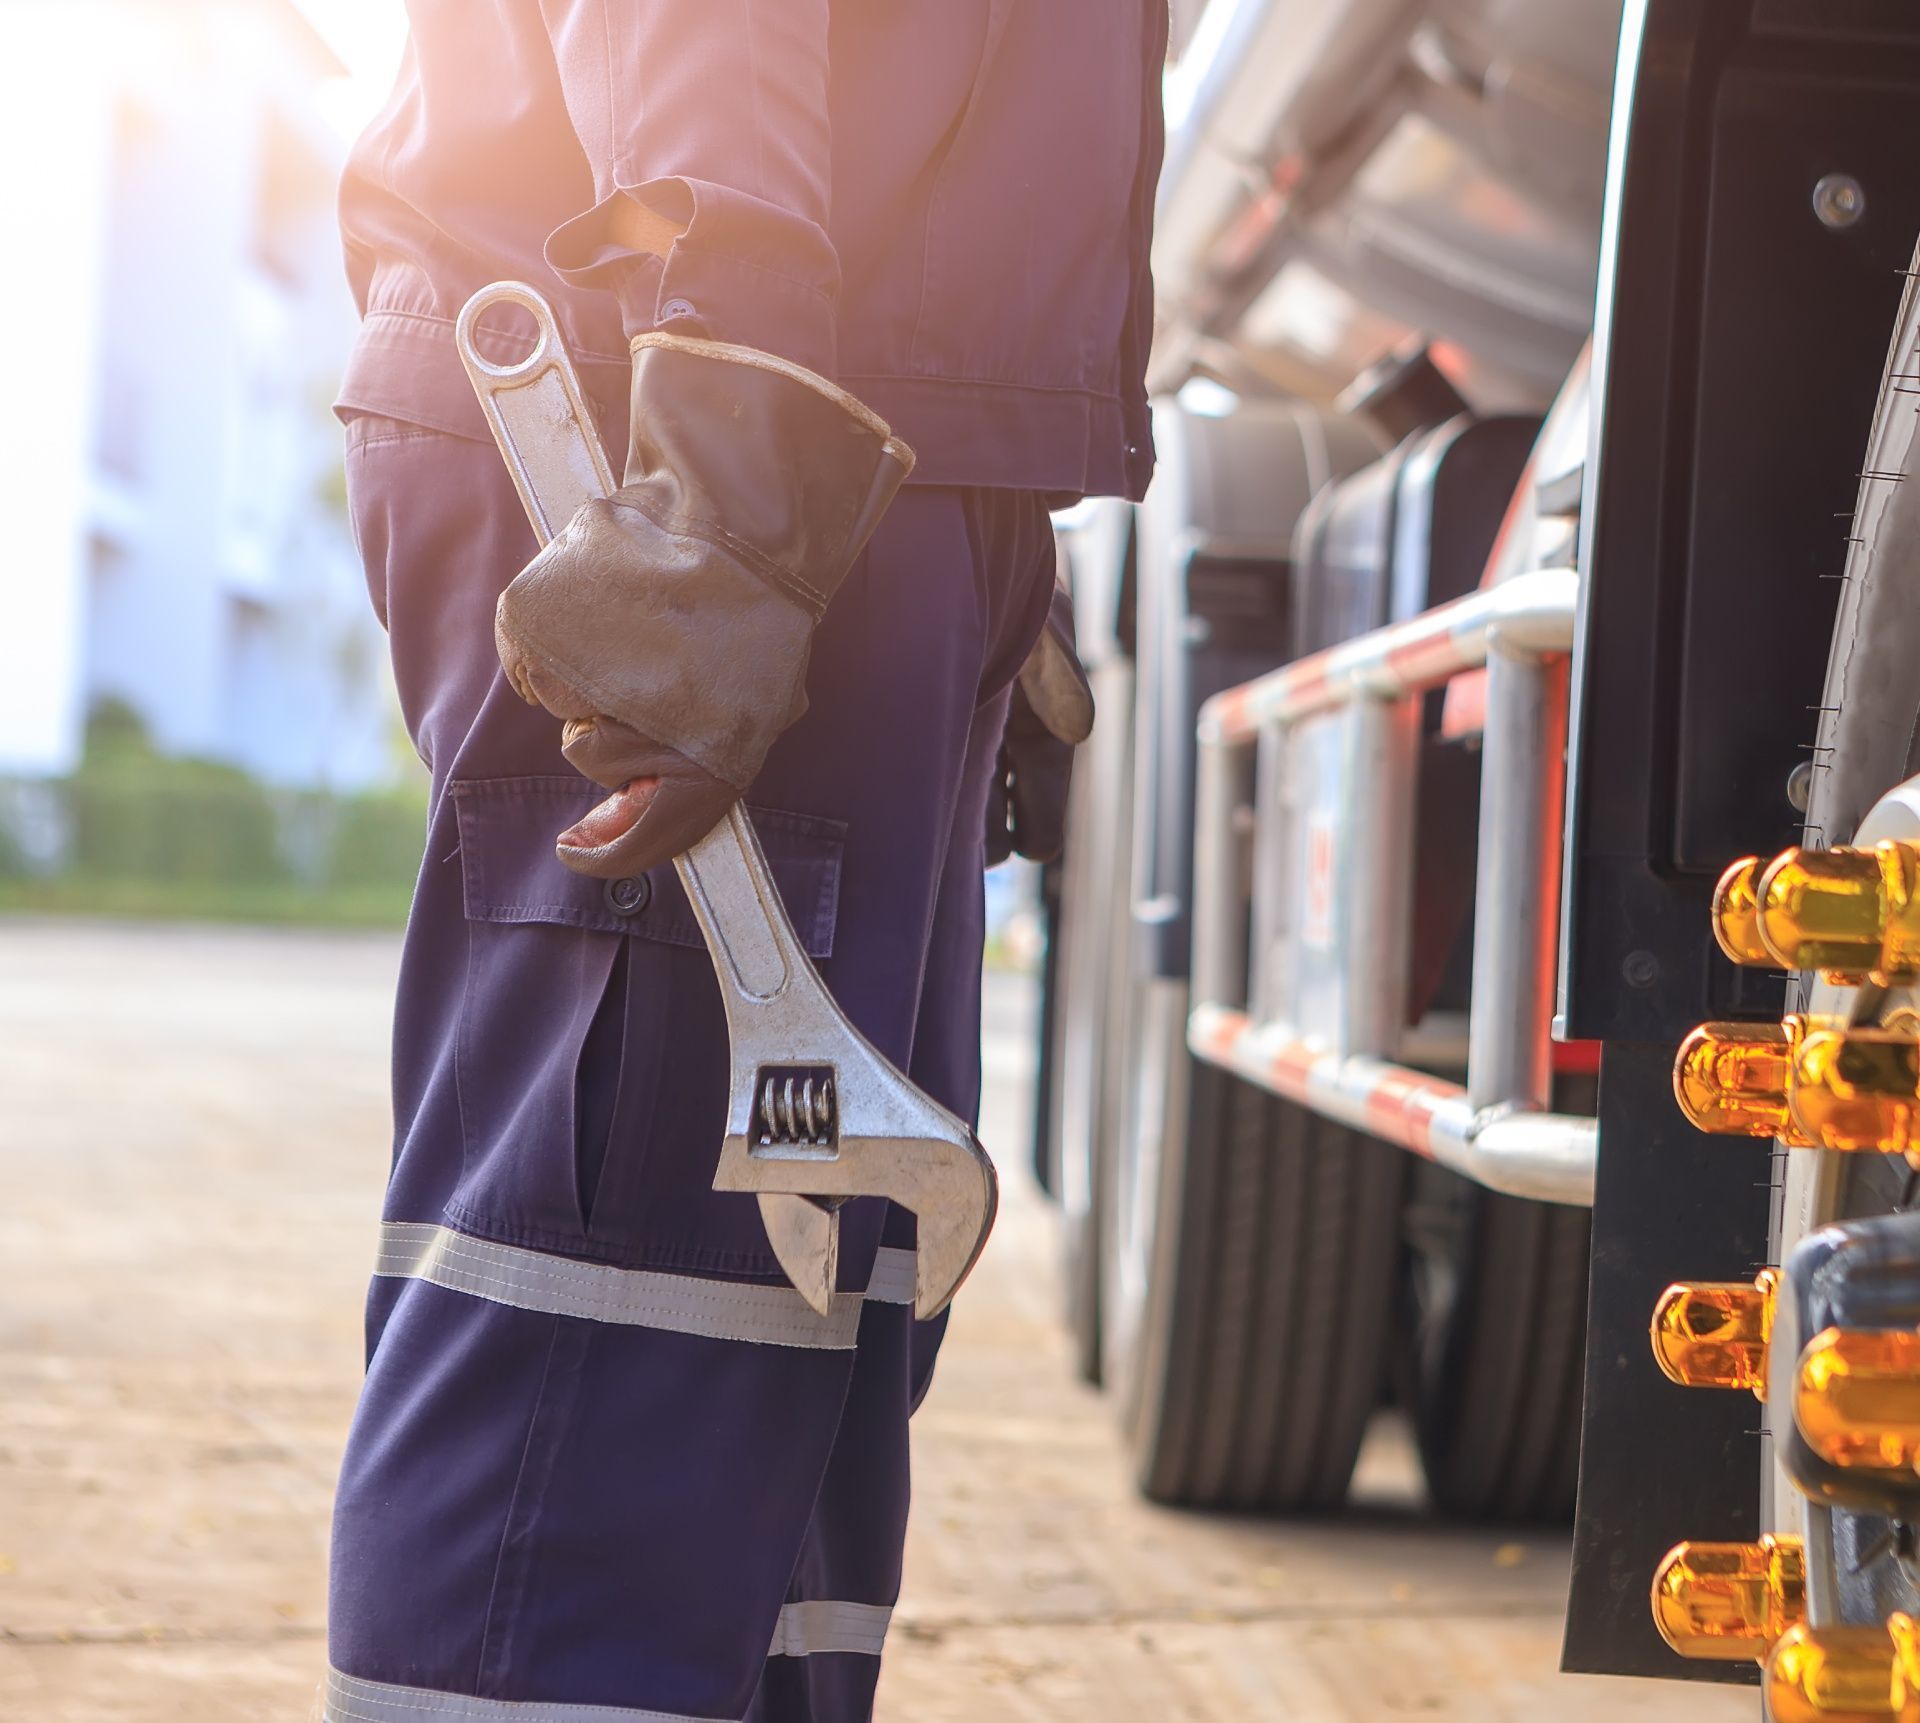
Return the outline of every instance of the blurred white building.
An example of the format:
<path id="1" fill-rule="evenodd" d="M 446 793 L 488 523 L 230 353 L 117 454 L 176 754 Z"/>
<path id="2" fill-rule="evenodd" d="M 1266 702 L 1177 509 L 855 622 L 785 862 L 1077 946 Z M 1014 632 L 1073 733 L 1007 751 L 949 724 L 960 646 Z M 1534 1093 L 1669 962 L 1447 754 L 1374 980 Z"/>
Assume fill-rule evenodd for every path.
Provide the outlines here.
<path id="1" fill-rule="evenodd" d="M 371 615 L 339 497 L 339 433 L 326 408 L 353 329 L 334 223 L 334 191 L 345 142 L 322 118 L 320 94 L 342 69 L 291 0 L 5 0 L 0 6 L 0 60 L 11 72 L 0 112 L 0 221 L 8 238 L 0 298 L 9 383 L 0 413 L 0 481 L 7 549 L 0 610 L 0 776 L 53 776 L 73 767 L 91 704 L 115 695 L 139 710 L 163 750 L 230 760 L 280 784 L 356 787 L 392 772 L 393 709 L 380 632 Z"/>

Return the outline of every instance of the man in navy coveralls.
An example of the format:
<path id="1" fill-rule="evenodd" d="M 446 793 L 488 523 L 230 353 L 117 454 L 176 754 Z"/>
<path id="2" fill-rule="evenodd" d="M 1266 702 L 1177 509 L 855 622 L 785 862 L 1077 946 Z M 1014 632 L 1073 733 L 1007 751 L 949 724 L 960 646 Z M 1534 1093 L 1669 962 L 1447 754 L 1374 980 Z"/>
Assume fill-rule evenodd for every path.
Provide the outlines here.
<path id="1" fill-rule="evenodd" d="M 354 151 L 341 196 L 350 272 L 366 321 L 341 392 L 353 520 L 433 804 L 395 1008 L 396 1155 L 368 1311 L 369 1369 L 337 1492 L 326 1717 L 337 1723 L 793 1723 L 867 1718 L 900 1567 L 908 1495 L 907 1420 L 929 1378 L 941 1324 L 912 1321 L 912 1217 L 865 1198 L 843 1210 L 840 1295 L 821 1318 L 783 1281 L 751 1199 L 709 1189 L 724 1119 L 729 1047 L 715 980 L 669 861 L 744 792 L 798 931 L 861 1031 L 938 1101 L 976 1113 L 983 861 L 1057 838 L 1060 744 L 1078 725 L 1024 669 L 1054 614 L 1049 507 L 1086 494 L 1140 495 L 1152 463 L 1142 379 L 1152 320 L 1146 258 L 1158 156 L 1165 0 L 410 0 L 412 36 L 393 98 Z M 452 321 L 471 292 L 501 277 L 531 282 L 552 301 L 626 485 L 537 548 L 456 358 Z M 480 337 L 494 359 L 525 351 L 510 314 Z"/>

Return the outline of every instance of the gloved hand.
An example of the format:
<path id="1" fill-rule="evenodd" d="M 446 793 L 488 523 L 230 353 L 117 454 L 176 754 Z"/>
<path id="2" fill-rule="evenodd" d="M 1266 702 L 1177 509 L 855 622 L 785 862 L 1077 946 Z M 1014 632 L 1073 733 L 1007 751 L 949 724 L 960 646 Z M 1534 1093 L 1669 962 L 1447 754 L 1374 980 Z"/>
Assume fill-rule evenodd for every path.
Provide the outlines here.
<path id="1" fill-rule="evenodd" d="M 1015 684 L 996 775 L 988 801 L 986 843 L 988 865 L 996 865 L 1015 853 L 1040 863 L 1056 858 L 1062 849 L 1073 749 L 1091 733 L 1095 709 L 1086 674 L 1075 650 L 1072 600 L 1065 586 L 1056 582 L 1046 625 Z"/>
<path id="2" fill-rule="evenodd" d="M 863 404 L 809 370 L 754 349 L 654 333 L 635 340 L 626 482 L 610 498 L 589 503 L 501 594 L 495 644 L 514 689 L 563 721 L 563 753 L 585 775 L 614 793 L 556 840 L 559 860 L 576 872 L 609 879 L 634 874 L 679 854 L 708 833 L 755 778 L 774 739 L 806 709 L 804 687 L 813 630 L 913 464 L 913 453 Z"/>

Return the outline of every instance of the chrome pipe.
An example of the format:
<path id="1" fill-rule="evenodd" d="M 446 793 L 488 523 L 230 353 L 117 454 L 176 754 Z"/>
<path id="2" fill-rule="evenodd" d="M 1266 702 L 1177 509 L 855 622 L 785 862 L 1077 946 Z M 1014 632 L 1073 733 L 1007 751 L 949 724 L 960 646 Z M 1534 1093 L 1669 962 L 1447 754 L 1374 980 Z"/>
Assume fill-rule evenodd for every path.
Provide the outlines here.
<path id="1" fill-rule="evenodd" d="M 1385 699 L 1420 692 L 1487 663 L 1497 645 L 1523 657 L 1557 654 L 1572 650 L 1580 577 L 1571 567 L 1532 571 L 1312 655 L 1206 701 L 1200 713 L 1200 736 L 1248 741 L 1263 721 L 1293 722 L 1367 695 Z"/>
<path id="2" fill-rule="evenodd" d="M 1343 741 L 1341 816 L 1337 848 L 1344 876 L 1336 885 L 1343 919 L 1337 946 L 1345 956 L 1345 975 L 1335 1045 L 1345 1055 L 1393 1056 L 1406 1020 L 1412 905 L 1411 844 L 1407 841 L 1415 804 L 1420 714 L 1418 701 L 1362 698 L 1347 708 Z"/>
<path id="3" fill-rule="evenodd" d="M 1500 646 L 1488 660 L 1475 902 L 1484 908 L 1474 923 L 1467 1092 L 1476 1109 L 1502 1103 L 1542 1110 L 1551 1103 L 1551 1021 L 1557 970 L 1558 852 L 1565 727 L 1565 677 L 1562 668 Z"/>
<path id="4" fill-rule="evenodd" d="M 1225 1069 L 1263 1089 L 1443 1165 L 1488 1188 L 1519 1197 L 1576 1206 L 1592 1205 L 1598 1134 L 1596 1119 L 1518 1109 L 1504 1104 L 1477 1109 L 1460 1086 L 1431 1074 L 1366 1056 L 1341 1057 L 1319 1042 L 1302 1039 L 1282 1025 L 1256 1023 L 1245 1012 L 1204 1004 L 1190 1015 L 1188 1041 L 1194 1056 Z"/>
<path id="5" fill-rule="evenodd" d="M 1188 1040 L 1193 1054 L 1287 1098 L 1448 1166 L 1493 1189 L 1542 1201 L 1591 1204 L 1598 1121 L 1552 1114 L 1550 1016 L 1557 964 L 1558 854 L 1566 727 L 1566 668 L 1579 582 L 1572 569 L 1536 571 L 1334 648 L 1208 700 L 1199 721 L 1203 787 L 1196 841 L 1207 859 L 1197 872 L 1195 982 Z M 1260 808 L 1281 806 L 1280 763 L 1292 724 L 1341 707 L 1346 709 L 1339 818 L 1339 895 L 1344 978 L 1340 1022 L 1315 1026 L 1311 1037 L 1281 1019 L 1287 1004 L 1257 977 L 1249 1010 L 1244 1008 L 1244 885 L 1219 859 L 1238 829 L 1256 748 L 1272 769 L 1256 793 Z M 1482 663 L 1488 668 L 1473 978 L 1466 1087 L 1392 1062 L 1404 1024 L 1411 909 L 1410 827 L 1417 773 L 1420 693 Z M 1284 845 L 1275 826 L 1257 863 L 1261 883 L 1284 890 Z"/>
<path id="6" fill-rule="evenodd" d="M 1246 914 L 1249 886 L 1245 839 L 1250 836 L 1252 766 L 1249 750 L 1221 743 L 1201 745 L 1197 764 L 1191 972 L 1194 998 L 1239 1005 L 1246 1001 L 1248 960 Z"/>

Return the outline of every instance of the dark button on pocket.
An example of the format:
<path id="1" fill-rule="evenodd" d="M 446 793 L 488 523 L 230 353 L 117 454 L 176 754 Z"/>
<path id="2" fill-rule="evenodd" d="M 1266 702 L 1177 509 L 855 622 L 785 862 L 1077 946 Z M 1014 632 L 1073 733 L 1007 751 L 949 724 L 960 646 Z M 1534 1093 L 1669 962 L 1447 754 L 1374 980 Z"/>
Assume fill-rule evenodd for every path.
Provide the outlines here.
<path id="1" fill-rule="evenodd" d="M 610 880 L 605 884 L 604 894 L 608 907 L 620 915 L 635 915 L 645 910 L 652 899 L 652 883 L 646 875 L 637 875 Z"/>

